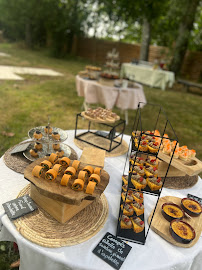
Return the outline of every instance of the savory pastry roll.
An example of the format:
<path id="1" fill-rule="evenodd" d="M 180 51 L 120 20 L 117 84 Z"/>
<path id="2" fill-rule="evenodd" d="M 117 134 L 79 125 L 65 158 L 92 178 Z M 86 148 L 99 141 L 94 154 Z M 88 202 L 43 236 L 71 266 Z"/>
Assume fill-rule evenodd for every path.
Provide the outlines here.
<path id="1" fill-rule="evenodd" d="M 135 165 L 133 168 L 133 172 L 135 172 L 139 174 L 140 176 L 144 176 L 145 172 L 144 167 L 143 166 L 139 166 Z"/>
<path id="2" fill-rule="evenodd" d="M 90 178 L 89 176 L 89 181 L 97 182 L 96 183 L 97 186 L 100 182 L 100 176 L 96 174 L 91 174 Z"/>
<path id="3" fill-rule="evenodd" d="M 136 175 L 133 174 L 131 178 L 131 181 L 135 188 L 138 190 L 144 189 L 146 187 L 147 183 L 146 179 L 139 175 L 138 174 Z"/>
<path id="4" fill-rule="evenodd" d="M 150 166 L 154 166 L 154 167 L 158 168 L 158 159 L 157 159 L 154 157 L 149 157 L 145 160 L 145 164 Z"/>
<path id="5" fill-rule="evenodd" d="M 53 164 L 55 164 L 57 162 L 58 158 L 57 154 L 53 153 L 51 153 L 51 155 L 49 157 L 49 161 Z"/>
<path id="6" fill-rule="evenodd" d="M 51 134 L 53 129 L 51 128 L 53 127 L 47 126 L 44 128 L 45 133 L 50 134 Z"/>
<path id="7" fill-rule="evenodd" d="M 29 151 L 31 155 L 31 156 L 36 157 L 40 156 L 38 154 L 38 150 L 36 149 L 30 149 L 30 151 Z"/>
<path id="8" fill-rule="evenodd" d="M 101 170 L 103 170 L 99 167 L 96 167 L 94 170 L 94 174 L 96 174 L 100 176 L 101 174 Z"/>
<path id="9" fill-rule="evenodd" d="M 60 164 L 64 167 L 68 167 L 70 163 L 71 160 L 67 157 L 65 157 L 61 158 L 61 160 L 59 161 L 59 165 Z"/>
<path id="10" fill-rule="evenodd" d="M 151 175 L 153 175 L 157 177 L 158 173 L 158 169 L 157 168 L 152 166 L 146 165 L 144 168 L 146 176 L 149 177 Z"/>
<path id="11" fill-rule="evenodd" d="M 38 140 L 40 140 L 43 136 L 44 135 L 40 132 L 42 131 L 36 130 L 33 135 L 34 138 Z"/>
<path id="12" fill-rule="evenodd" d="M 149 142 L 148 147 L 149 152 L 153 153 L 157 153 L 159 149 L 159 143 L 157 142 Z"/>
<path id="13" fill-rule="evenodd" d="M 94 191 L 96 186 L 96 182 L 89 181 L 88 185 L 87 185 L 85 193 L 90 194 L 92 195 Z"/>
<path id="14" fill-rule="evenodd" d="M 78 160 L 74 160 L 72 164 L 72 168 L 73 166 L 77 172 L 78 169 L 80 164 L 80 161 Z"/>
<path id="15" fill-rule="evenodd" d="M 148 150 L 148 141 L 146 140 L 141 140 L 139 146 L 139 150 L 145 152 Z M 138 148 L 138 143 L 137 146 Z"/>
<path id="16" fill-rule="evenodd" d="M 132 216 L 134 212 L 134 210 L 132 206 L 128 203 L 123 203 L 125 204 L 121 204 L 121 209 L 123 210 L 123 214 L 127 216 Z"/>
<path id="17" fill-rule="evenodd" d="M 82 179 L 85 183 L 86 179 L 87 181 L 88 175 L 87 171 L 79 171 L 78 178 L 78 179 Z M 96 182 L 95 183 L 96 185 Z"/>
<path id="18" fill-rule="evenodd" d="M 52 144 L 53 149 L 56 150 L 60 149 L 60 144 L 58 143 L 54 144 Z"/>
<path id="19" fill-rule="evenodd" d="M 152 175 L 148 177 L 147 180 L 147 184 L 150 188 L 152 191 L 159 190 L 162 186 L 162 182 L 161 177 L 158 177 L 158 178 Z"/>
<path id="20" fill-rule="evenodd" d="M 57 173 L 58 176 L 62 171 L 62 166 L 59 164 L 55 164 L 52 169 L 54 169 Z"/>
<path id="21" fill-rule="evenodd" d="M 76 181 L 75 179 L 72 185 L 72 189 L 78 191 L 84 190 L 83 189 L 84 185 L 84 181 L 80 179 L 76 179 Z"/>
<path id="22" fill-rule="evenodd" d="M 48 170 L 45 174 L 45 179 L 52 181 L 57 177 L 57 173 L 56 170 L 52 169 Z"/>
<path id="23" fill-rule="evenodd" d="M 68 174 L 72 176 L 75 176 L 76 172 L 75 168 L 73 167 L 68 167 L 64 172 L 64 174 Z"/>
<path id="24" fill-rule="evenodd" d="M 129 190 L 126 198 L 126 192 L 122 192 L 121 195 L 123 202 L 130 203 L 133 201 L 132 193 L 133 192 Z"/>
<path id="25" fill-rule="evenodd" d="M 32 175 L 36 177 L 40 178 L 43 171 L 43 167 L 38 165 L 37 165 L 33 168 L 32 173 Z"/>
<path id="26" fill-rule="evenodd" d="M 65 152 L 61 149 L 59 149 L 56 153 L 59 158 L 63 157 L 64 153 Z"/>
<path id="27" fill-rule="evenodd" d="M 64 174 L 61 180 L 60 184 L 64 186 L 67 186 L 68 183 L 71 178 L 71 176 L 72 175 Z"/>
<path id="28" fill-rule="evenodd" d="M 136 157 L 135 161 L 135 165 L 142 166 L 144 165 L 144 158 L 140 157 Z"/>
<path id="29" fill-rule="evenodd" d="M 136 213 L 137 216 L 142 215 L 144 212 L 144 205 L 142 203 L 134 202 L 132 203 L 131 204 L 132 207 Z"/>
<path id="30" fill-rule="evenodd" d="M 134 191 L 132 195 L 135 201 L 139 203 L 143 203 L 143 199 L 144 201 L 143 197 L 143 193 Z"/>
<path id="31" fill-rule="evenodd" d="M 57 132 L 53 132 L 52 134 L 52 138 L 55 140 L 60 140 L 60 134 Z"/>
<path id="32" fill-rule="evenodd" d="M 36 142 L 34 146 L 35 149 L 40 150 L 43 148 L 42 144 L 38 142 Z"/>
<path id="33" fill-rule="evenodd" d="M 128 187 L 128 185 L 123 185 L 122 188 L 124 192 L 126 192 Z"/>
<path id="34" fill-rule="evenodd" d="M 87 171 L 89 177 L 92 173 L 93 175 L 94 170 L 93 167 L 88 165 L 89 166 L 86 166 L 82 169 L 85 171 Z"/>
<path id="35" fill-rule="evenodd" d="M 131 219 L 134 232 L 137 233 L 139 233 L 143 231 L 144 229 L 144 221 L 143 221 L 138 217 L 132 217 Z"/>
<path id="36" fill-rule="evenodd" d="M 122 178 L 123 183 L 126 185 L 128 185 L 128 176 L 127 175 L 123 175 Z"/>
<path id="37" fill-rule="evenodd" d="M 43 161 L 42 161 L 40 165 L 46 170 L 49 170 L 51 168 L 52 164 L 50 161 L 46 160 L 45 160 Z"/>
<path id="38" fill-rule="evenodd" d="M 122 215 L 120 225 L 122 229 L 131 229 L 132 227 L 132 223 L 130 219 L 130 218 L 125 215 Z"/>

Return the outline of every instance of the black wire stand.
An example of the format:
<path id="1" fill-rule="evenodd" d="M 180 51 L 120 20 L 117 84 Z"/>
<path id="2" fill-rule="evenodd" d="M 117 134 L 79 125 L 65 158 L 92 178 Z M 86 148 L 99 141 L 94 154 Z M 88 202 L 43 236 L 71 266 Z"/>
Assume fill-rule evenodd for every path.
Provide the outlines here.
<path id="1" fill-rule="evenodd" d="M 120 119 L 114 123 L 99 123 L 99 127 L 100 125 L 103 129 L 101 130 L 97 130 L 91 129 L 91 125 L 92 123 L 90 120 L 86 119 L 79 112 L 76 117 L 75 133 L 74 137 L 78 140 L 89 144 L 95 147 L 99 148 L 108 152 L 110 152 L 122 144 L 123 136 L 125 128 L 125 120 Z M 106 141 L 108 146 L 110 147 L 104 147 L 98 143 L 99 144 L 96 144 L 92 142 L 85 139 L 85 138 L 87 134 L 90 134 L 97 137 L 98 138 L 102 138 Z M 87 131 L 78 134 L 78 127 L 80 123 L 81 120 L 87 121 L 88 123 Z M 107 130 L 109 130 L 108 132 L 104 132 L 102 130 Z M 121 138 L 118 141 L 117 138 Z"/>
<path id="2" fill-rule="evenodd" d="M 164 134 L 169 133 L 169 141 L 176 141 L 174 149 L 170 157 L 170 160 L 164 177 L 162 177 L 162 187 L 158 190 L 152 191 L 148 185 L 140 191 L 144 194 L 142 195 L 147 194 L 153 196 L 157 196 L 157 200 L 147 229 L 146 231 L 145 225 L 143 231 L 139 233 L 135 233 L 132 229 L 122 229 L 120 225 L 121 220 L 123 213 L 123 209 L 120 208 L 118 221 L 117 226 L 117 231 L 116 236 L 124 240 L 144 245 L 146 241 L 150 228 L 156 209 L 164 184 L 169 170 L 178 141 L 178 139 L 172 126 L 168 119 L 166 114 L 161 106 L 154 104 L 139 102 L 134 122 L 132 135 L 131 137 L 129 149 L 127 154 L 123 172 L 123 176 L 127 176 L 128 182 L 127 190 L 124 201 L 121 197 L 120 206 L 124 204 L 129 191 L 130 190 L 139 192 L 132 183 L 131 180 L 132 173 L 137 157 L 144 157 L 144 159 L 151 156 L 160 160 L 163 161 L 163 160 L 159 158 L 159 153 L 161 145 L 164 139 L 168 139 Z M 140 138 L 144 135 L 148 134 L 146 131 L 149 129 L 145 129 L 143 113 L 142 112 L 146 109 L 141 109 L 142 105 L 150 106 L 150 111 L 151 111 L 150 115 L 151 121 L 149 121 L 150 129 L 152 131 L 159 130 L 161 135 L 163 136 L 151 135 L 159 139 L 160 143 L 157 153 L 153 153 L 149 152 L 141 151 L 139 149 L 141 139 L 139 139 L 135 144 L 134 139 L 134 134 L 140 133 Z M 145 218 L 144 213 L 138 217 L 145 223 Z M 130 158 L 132 154 L 134 162 L 132 163 Z M 125 184 L 123 182 L 122 186 Z"/>

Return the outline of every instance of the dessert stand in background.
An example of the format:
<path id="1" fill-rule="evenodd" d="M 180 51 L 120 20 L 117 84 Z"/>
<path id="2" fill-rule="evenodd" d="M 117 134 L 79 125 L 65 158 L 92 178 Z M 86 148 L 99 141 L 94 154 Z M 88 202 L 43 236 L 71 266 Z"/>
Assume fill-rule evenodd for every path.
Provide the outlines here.
<path id="1" fill-rule="evenodd" d="M 150 127 L 147 122 L 146 127 L 143 120 L 144 118 L 144 112 L 141 108 L 141 103 L 140 101 L 138 108 L 135 119 L 133 128 L 134 132 L 139 131 L 141 132 L 140 137 L 148 130 L 152 131 L 155 130 L 159 130 L 161 134 L 168 134 L 171 141 L 179 141 L 172 126 L 162 108 L 158 105 L 148 104 L 147 108 L 150 106 L 152 109 L 152 114 L 150 120 Z M 146 223 L 143 231 L 139 233 L 135 233 L 132 229 L 122 229 L 120 225 L 122 214 L 123 216 L 123 211 L 120 206 L 119 217 L 117 227 L 117 237 L 118 237 L 124 240 L 133 242 L 144 245 L 146 241 L 154 214 L 160 197 L 161 193 L 163 187 L 173 158 L 173 153 L 169 158 L 168 166 L 164 172 L 162 182 L 162 186 L 160 190 L 153 191 L 147 186 L 140 191 L 144 194 L 147 194 L 151 196 L 157 196 L 156 206 L 155 204 L 154 210 L 147 228 L 146 227 Z M 131 135 L 131 141 L 128 153 L 126 159 L 124 168 L 123 175 L 128 175 L 128 184 L 125 199 L 126 199 L 129 190 L 137 191 L 131 181 L 132 172 L 135 165 L 136 158 L 140 156 L 146 159 L 147 157 L 152 156 L 161 160 L 159 156 L 160 148 L 164 138 L 166 139 L 166 137 L 154 135 L 153 137 L 157 137 L 161 139 L 161 142 L 157 153 L 144 152 L 139 151 L 140 140 L 138 140 L 138 146 L 137 149 Z M 130 161 L 131 152 L 135 155 L 134 161 L 133 165 Z M 144 213 L 138 217 L 143 221 L 145 220 Z M 121 197 L 120 205 L 125 203 Z M 177 143 L 174 149 L 175 150 Z"/>

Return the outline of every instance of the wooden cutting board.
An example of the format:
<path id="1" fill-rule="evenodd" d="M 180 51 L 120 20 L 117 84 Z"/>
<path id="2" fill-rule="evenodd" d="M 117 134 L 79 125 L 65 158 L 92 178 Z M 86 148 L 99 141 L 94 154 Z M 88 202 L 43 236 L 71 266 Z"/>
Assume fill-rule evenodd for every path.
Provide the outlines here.
<path id="1" fill-rule="evenodd" d="M 202 162 L 198 159 L 195 157 L 185 161 L 184 161 L 178 158 L 178 159 L 173 158 L 171 164 L 174 167 L 179 170 L 184 172 L 184 173 L 189 175 L 190 176 L 196 175 L 200 173 L 202 170 Z M 171 158 L 170 156 L 165 154 L 160 150 L 158 154 L 158 157 L 167 163 L 169 163 Z"/>
<path id="2" fill-rule="evenodd" d="M 165 203 L 171 202 L 181 206 L 181 198 L 170 196 L 167 196 L 160 198 L 151 224 L 151 229 L 158 234 L 163 238 L 174 245 L 180 247 L 188 248 L 194 246 L 200 237 L 202 229 L 202 214 L 198 217 L 185 218 L 182 220 L 186 222 L 189 224 L 194 228 L 196 235 L 195 239 L 190 243 L 188 244 L 182 244 L 174 240 L 169 231 L 170 222 L 166 220 L 163 216 L 161 212 L 162 206 Z M 148 219 L 149 224 L 150 222 L 153 211 L 152 212 Z"/>
<path id="3" fill-rule="evenodd" d="M 64 172 L 64 168 L 62 174 L 58 176 L 57 176 L 55 180 L 51 181 L 44 179 L 44 175 L 40 178 L 35 177 L 32 175 L 32 171 L 35 166 L 40 164 L 44 159 L 48 160 L 47 156 L 44 158 L 40 158 L 35 161 L 26 167 L 25 171 L 24 172 L 24 177 L 34 185 L 35 185 L 39 193 L 50 198 L 64 203 L 71 204 L 80 205 L 83 200 L 93 200 L 101 195 L 105 189 L 109 182 L 109 175 L 106 171 L 102 169 L 101 174 L 101 179 L 100 183 L 96 186 L 94 193 L 92 195 L 84 193 L 87 185 L 87 180 L 84 185 L 84 189 L 81 191 L 76 191 L 71 189 L 71 186 L 74 180 L 77 178 L 79 171 L 83 169 L 86 165 L 81 163 L 80 164 L 78 171 L 75 176 L 74 178 L 70 179 L 70 180 L 67 186 L 64 186 L 60 185 L 60 182 Z M 70 163 L 70 167 L 71 165 L 73 161 L 71 161 Z M 96 166 L 91 166 L 94 167 Z"/>

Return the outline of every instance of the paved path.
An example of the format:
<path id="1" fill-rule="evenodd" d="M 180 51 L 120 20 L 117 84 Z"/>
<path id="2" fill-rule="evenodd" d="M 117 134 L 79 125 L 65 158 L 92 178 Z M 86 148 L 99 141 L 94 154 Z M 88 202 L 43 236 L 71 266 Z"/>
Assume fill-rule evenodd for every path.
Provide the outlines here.
<path id="1" fill-rule="evenodd" d="M 18 74 L 26 74 L 37 75 L 42 76 L 40 75 L 51 76 L 63 76 L 63 74 L 58 72 L 52 71 L 54 70 L 48 69 L 36 68 L 22 67 L 6 66 L 0 65 L 0 80 L 25 80 L 21 76 L 16 75 Z"/>

